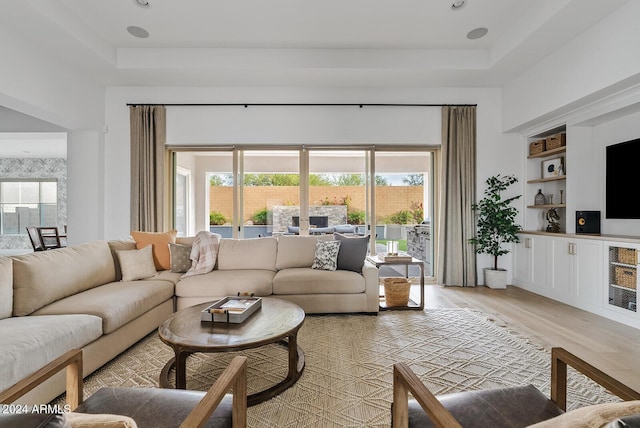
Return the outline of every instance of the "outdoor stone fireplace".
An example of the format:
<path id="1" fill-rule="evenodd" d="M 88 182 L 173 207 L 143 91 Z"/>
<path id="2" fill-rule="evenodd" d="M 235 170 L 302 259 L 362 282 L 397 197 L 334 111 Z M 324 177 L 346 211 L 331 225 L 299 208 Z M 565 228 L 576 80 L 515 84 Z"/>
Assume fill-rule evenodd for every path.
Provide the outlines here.
<path id="1" fill-rule="evenodd" d="M 321 205 L 319 206 L 309 206 L 309 216 L 324 216 L 328 217 L 328 225 L 331 226 L 347 224 L 347 205 Z M 301 215 L 299 206 L 275 206 L 272 208 L 273 218 L 273 233 L 284 233 L 288 231 L 288 226 L 293 226 L 293 217 Z"/>

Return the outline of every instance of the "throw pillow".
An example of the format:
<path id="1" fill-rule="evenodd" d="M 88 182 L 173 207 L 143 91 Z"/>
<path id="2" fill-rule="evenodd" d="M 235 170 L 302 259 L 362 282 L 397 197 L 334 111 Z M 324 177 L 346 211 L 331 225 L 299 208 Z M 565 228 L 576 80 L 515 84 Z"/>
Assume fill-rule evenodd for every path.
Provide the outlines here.
<path id="1" fill-rule="evenodd" d="M 342 235 L 338 233 L 335 233 L 333 238 L 341 242 L 337 260 L 337 269 L 342 270 L 347 270 L 361 273 L 368 250 L 369 242 L 369 235 L 362 237 L 354 237 Z"/>
<path id="2" fill-rule="evenodd" d="M 190 257 L 192 246 L 188 245 L 169 243 L 169 247 L 171 264 L 171 272 L 183 273 L 188 271 L 191 268 L 192 264 Z"/>
<path id="3" fill-rule="evenodd" d="M 331 241 L 319 240 L 316 244 L 316 248 L 314 261 L 312 265 L 312 269 L 335 271 L 337 268 L 337 259 L 341 241 Z"/>
<path id="4" fill-rule="evenodd" d="M 71 428 L 136 428 L 137 426 L 136 422 L 131 418 L 127 416 L 110 414 L 88 414 L 71 412 L 64 415 Z"/>
<path id="5" fill-rule="evenodd" d="M 122 281 L 131 281 L 148 278 L 155 276 L 157 273 L 152 253 L 152 246 L 147 246 L 139 250 L 117 250 L 116 253 L 121 267 L 122 275 Z"/>
<path id="6" fill-rule="evenodd" d="M 603 404 L 586 406 L 575 409 L 556 417 L 530 426 L 529 428 L 581 428 L 602 427 L 608 423 L 618 418 L 635 414 L 640 413 L 640 401 L 627 401 L 623 402 L 607 403 Z"/>
<path id="7" fill-rule="evenodd" d="M 170 255 L 168 243 L 175 243 L 177 232 L 175 229 L 168 232 L 148 232 L 132 231 L 131 235 L 136 242 L 136 247 L 140 249 L 147 246 L 152 246 L 155 265 L 157 270 L 168 270 L 171 268 Z"/>

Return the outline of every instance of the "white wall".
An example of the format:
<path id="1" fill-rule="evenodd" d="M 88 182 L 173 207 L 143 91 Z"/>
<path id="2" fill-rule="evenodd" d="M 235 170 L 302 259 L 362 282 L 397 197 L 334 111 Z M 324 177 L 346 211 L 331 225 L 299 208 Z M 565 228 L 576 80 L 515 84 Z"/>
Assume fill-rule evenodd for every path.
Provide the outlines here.
<path id="1" fill-rule="evenodd" d="M 640 52 L 638 48 L 640 37 L 640 1 L 630 1 L 609 16 L 562 47 L 517 78 L 505 85 L 504 90 L 503 130 L 520 130 L 559 116 L 567 112 L 611 94 L 640 83 Z"/>
<path id="2" fill-rule="evenodd" d="M 379 88 L 236 88 L 187 87 L 109 87 L 106 92 L 106 124 L 109 129 L 105 142 L 105 167 L 108 172 L 105 176 L 105 238 L 109 239 L 123 236 L 129 233 L 129 192 L 124 189 L 130 189 L 129 170 L 129 120 L 128 103 L 408 103 L 477 104 L 477 123 L 478 195 L 483 191 L 486 178 L 496 173 L 520 175 L 523 146 L 519 135 L 502 133 L 501 90 L 491 88 L 399 88 L 395 89 Z M 488 256 L 479 256 L 478 264 L 481 268 L 490 264 Z M 501 266 L 510 270 L 510 257 L 504 257 L 500 262 Z M 279 118 L 280 127 L 287 127 L 287 121 Z M 199 141 L 195 138 L 191 143 Z"/>
<path id="3" fill-rule="evenodd" d="M 372 106 L 281 106 L 185 106 L 174 107 L 169 106 L 167 110 L 167 141 L 168 145 L 247 144 L 263 145 L 304 144 L 386 144 L 390 142 L 401 144 L 439 145 L 441 137 L 441 109 L 436 107 Z"/>
<path id="4" fill-rule="evenodd" d="M 2 66 L 0 66 L 0 105 L 68 129 L 102 129 L 104 114 L 104 92 L 102 86 L 88 79 L 80 70 L 53 57 L 45 50 L 3 27 L 0 26 L 0 52 L 2 52 Z"/>
<path id="5" fill-rule="evenodd" d="M 101 142 L 104 119 L 104 87 L 88 79 L 79 69 L 51 56 L 47 51 L 29 42 L 27 38 L 15 34 L 4 27 L 0 27 L 0 51 L 2 55 L 2 65 L 0 69 L 0 105 L 54 125 L 55 130 L 68 130 L 67 166 L 68 189 L 67 212 L 69 231 L 69 244 L 83 242 L 104 236 L 103 183 L 104 168 L 102 162 Z M 36 125 L 37 130 L 41 129 L 43 125 Z M 29 122 L 23 121 L 23 127 Z M 30 129 L 20 129 L 24 132 Z"/>

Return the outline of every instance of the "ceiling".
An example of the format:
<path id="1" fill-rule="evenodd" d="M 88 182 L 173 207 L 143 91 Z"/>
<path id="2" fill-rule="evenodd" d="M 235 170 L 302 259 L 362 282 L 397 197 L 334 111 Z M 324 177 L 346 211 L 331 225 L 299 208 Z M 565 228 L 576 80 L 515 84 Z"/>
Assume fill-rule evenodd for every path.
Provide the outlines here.
<path id="1" fill-rule="evenodd" d="M 0 149 L 1 157 L 10 159 L 19 158 L 66 158 L 67 152 L 67 135 L 63 132 L 24 132 L 16 133 L 0 132 Z"/>
<path id="2" fill-rule="evenodd" d="M 629 0 L 468 0 L 460 10 L 452 10 L 453 0 L 322 0 L 148 0 L 151 6 L 143 9 L 133 0 L 5 0 L 0 7 L 0 23 L 104 85 L 329 86 L 336 87 L 501 86 Z M 138 26 L 148 31 L 149 38 L 135 38 L 126 31 L 128 26 Z M 488 28 L 486 36 L 472 41 L 465 36 L 478 27 Z"/>

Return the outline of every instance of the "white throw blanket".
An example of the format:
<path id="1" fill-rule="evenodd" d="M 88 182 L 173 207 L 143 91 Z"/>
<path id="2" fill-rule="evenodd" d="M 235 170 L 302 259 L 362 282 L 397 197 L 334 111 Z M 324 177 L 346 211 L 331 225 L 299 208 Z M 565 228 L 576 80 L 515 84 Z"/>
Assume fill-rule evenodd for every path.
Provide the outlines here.
<path id="1" fill-rule="evenodd" d="M 215 267 L 219 246 L 218 235 L 212 233 L 207 231 L 201 231 L 197 233 L 193 243 L 190 258 L 192 261 L 192 266 L 181 278 L 204 274 L 212 271 Z"/>

